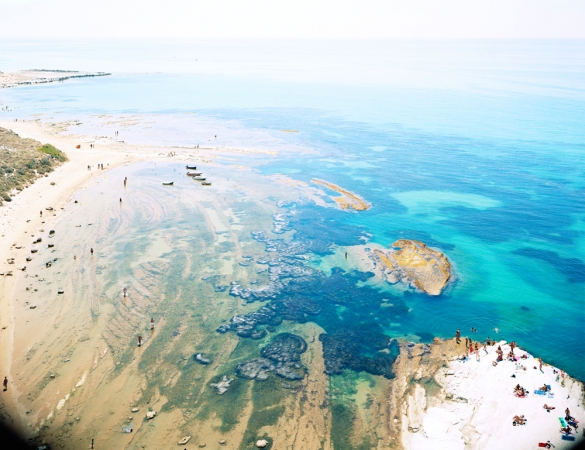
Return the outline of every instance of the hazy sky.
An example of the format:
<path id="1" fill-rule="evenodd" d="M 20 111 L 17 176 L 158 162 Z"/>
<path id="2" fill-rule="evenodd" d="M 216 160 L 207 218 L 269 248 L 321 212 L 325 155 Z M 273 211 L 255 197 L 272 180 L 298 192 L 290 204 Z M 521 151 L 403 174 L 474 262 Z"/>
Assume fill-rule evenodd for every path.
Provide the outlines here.
<path id="1" fill-rule="evenodd" d="M 585 0 L 203 0 L 0 0 L 0 37 L 122 37 L 229 38 L 233 37 L 254 38 L 585 38 Z"/>

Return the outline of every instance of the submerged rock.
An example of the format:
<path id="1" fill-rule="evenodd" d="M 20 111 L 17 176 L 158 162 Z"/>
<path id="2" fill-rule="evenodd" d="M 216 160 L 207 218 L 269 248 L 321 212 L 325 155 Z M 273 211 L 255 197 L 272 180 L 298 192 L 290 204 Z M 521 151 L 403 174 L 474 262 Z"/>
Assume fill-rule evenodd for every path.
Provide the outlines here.
<path id="1" fill-rule="evenodd" d="M 194 357 L 195 361 L 203 365 L 208 365 L 212 363 L 213 363 L 213 359 L 206 357 L 206 354 L 202 353 L 198 353 L 194 355 Z"/>
<path id="2" fill-rule="evenodd" d="M 254 379 L 262 381 L 268 379 L 268 372 L 274 371 L 275 367 L 274 364 L 269 360 L 265 358 L 257 358 L 240 364 L 235 368 L 237 376 L 244 378 L 250 379 Z"/>
<path id="3" fill-rule="evenodd" d="M 268 445 L 268 441 L 267 441 L 263 439 L 262 440 L 258 440 L 256 443 L 256 447 L 259 448 L 264 448 Z"/>
<path id="4" fill-rule="evenodd" d="M 218 383 L 211 383 L 210 386 L 216 389 L 218 394 L 222 395 L 223 394 L 229 389 L 230 383 L 234 381 L 234 379 L 232 378 L 228 378 L 225 374 Z"/>
<path id="5" fill-rule="evenodd" d="M 274 337 L 271 343 L 262 349 L 261 354 L 261 358 L 254 359 L 240 364 L 236 367 L 236 373 L 238 377 L 263 381 L 268 379 L 268 373 L 272 372 L 281 377 L 290 380 L 299 380 L 305 378 L 305 369 L 300 360 L 300 355 L 307 350 L 307 343 L 299 336 L 289 333 L 282 333 Z"/>

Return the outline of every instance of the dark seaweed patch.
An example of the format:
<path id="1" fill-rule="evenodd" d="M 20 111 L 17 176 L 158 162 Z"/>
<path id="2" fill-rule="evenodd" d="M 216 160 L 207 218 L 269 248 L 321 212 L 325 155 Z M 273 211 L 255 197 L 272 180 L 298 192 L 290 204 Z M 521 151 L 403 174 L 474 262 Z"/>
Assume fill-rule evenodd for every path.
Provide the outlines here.
<path id="1" fill-rule="evenodd" d="M 393 378 L 391 367 L 396 357 L 395 349 L 381 329 L 388 326 L 397 317 L 406 315 L 408 310 L 402 298 L 359 284 L 373 277 L 373 273 L 354 270 L 347 272 L 340 268 L 333 268 L 330 275 L 306 265 L 306 253 L 329 253 L 334 240 L 339 237 L 334 232 L 320 237 L 318 245 L 314 243 L 314 228 L 308 238 L 309 225 L 298 226 L 311 218 L 322 224 L 330 219 L 310 205 L 287 204 L 288 212 L 279 215 L 280 226 L 285 226 L 295 230 L 293 240 L 271 239 L 263 232 L 251 233 L 256 240 L 265 244 L 267 252 L 274 256 L 270 259 L 257 261 L 268 266 L 268 282 L 262 285 L 246 288 L 237 281 L 231 282 L 230 295 L 238 297 L 249 303 L 257 301 L 268 301 L 255 312 L 233 316 L 229 324 L 223 324 L 216 330 L 221 333 L 233 331 L 240 337 L 251 338 L 264 338 L 268 326 L 272 331 L 285 320 L 302 323 L 312 321 L 323 327 L 327 334 L 320 337 L 323 343 L 325 362 L 328 373 L 340 373 L 344 368 Z M 257 360 L 254 364 L 240 368 L 244 377 L 267 379 L 266 372 L 270 371 L 270 361 Z M 362 233 L 361 229 L 353 227 L 343 227 L 343 243 L 354 243 Z"/>

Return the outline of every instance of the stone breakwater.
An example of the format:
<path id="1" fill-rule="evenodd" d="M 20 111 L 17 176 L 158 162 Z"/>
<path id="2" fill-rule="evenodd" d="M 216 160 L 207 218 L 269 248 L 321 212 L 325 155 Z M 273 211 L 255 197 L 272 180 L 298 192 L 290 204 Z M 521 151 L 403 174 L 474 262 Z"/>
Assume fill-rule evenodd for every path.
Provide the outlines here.
<path id="1" fill-rule="evenodd" d="M 112 73 L 100 72 L 87 73 L 70 71 L 50 70 L 28 70 L 17 73 L 8 73 L 0 72 L 0 88 L 10 88 L 25 85 L 34 85 L 52 83 L 65 81 L 69 79 L 108 76 Z"/>
<path id="2" fill-rule="evenodd" d="M 353 209 L 357 211 L 363 211 L 371 208 L 371 204 L 356 194 L 339 186 L 324 180 L 316 179 L 311 179 L 312 183 L 324 186 L 340 194 L 340 197 L 333 197 L 333 200 L 335 200 L 340 208 L 344 210 Z"/>
<path id="3" fill-rule="evenodd" d="M 379 250 L 374 250 L 369 254 L 381 267 L 386 269 L 384 274 L 388 282 L 392 284 L 399 282 L 408 283 L 430 295 L 440 295 L 452 276 L 451 264 L 445 255 L 428 247 L 420 241 L 403 239 L 395 241 L 391 246 L 395 248 L 387 251 Z"/>

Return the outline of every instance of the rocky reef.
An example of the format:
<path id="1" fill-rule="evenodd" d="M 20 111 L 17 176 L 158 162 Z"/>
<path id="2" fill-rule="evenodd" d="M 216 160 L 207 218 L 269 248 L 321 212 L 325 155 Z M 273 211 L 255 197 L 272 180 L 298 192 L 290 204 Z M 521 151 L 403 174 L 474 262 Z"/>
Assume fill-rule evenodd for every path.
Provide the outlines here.
<path id="1" fill-rule="evenodd" d="M 392 244 L 393 249 L 388 251 L 374 250 L 370 253 L 371 257 L 379 263 L 381 267 L 385 268 L 385 275 L 388 282 L 392 284 L 399 282 L 408 283 L 430 295 L 440 295 L 452 276 L 451 265 L 445 255 L 428 247 L 424 243 L 414 240 L 400 239 Z"/>
<path id="2" fill-rule="evenodd" d="M 236 373 L 239 377 L 258 380 L 262 381 L 268 379 L 268 373 L 272 372 L 281 377 L 290 380 L 299 380 L 304 378 L 305 374 L 305 369 L 300 360 L 300 355 L 306 351 L 307 347 L 307 343 L 299 336 L 289 333 L 282 333 L 275 336 L 271 342 L 261 350 L 261 357 L 238 365 L 236 368 Z"/>
<path id="3" fill-rule="evenodd" d="M 295 230 L 293 238 L 289 240 L 269 238 L 264 232 L 251 233 L 254 238 L 265 245 L 265 250 L 271 257 L 256 256 L 255 263 L 261 268 L 263 281 L 248 287 L 237 281 L 231 282 L 230 295 L 240 298 L 247 303 L 266 302 L 255 311 L 243 314 L 234 315 L 228 323 L 223 324 L 216 330 L 220 333 L 234 332 L 242 338 L 264 339 L 268 332 L 275 332 L 283 320 L 304 323 L 310 321 L 316 323 L 326 331 L 320 338 L 323 345 L 326 370 L 330 374 L 339 373 L 345 369 L 364 371 L 389 378 L 393 377 L 391 366 L 396 357 L 397 348 L 383 331 L 398 319 L 409 313 L 402 297 L 383 292 L 362 283 L 375 276 L 374 272 L 347 271 L 335 266 L 329 274 L 306 264 L 311 254 L 329 254 L 334 244 L 343 245 L 355 245 L 362 242 L 363 229 L 344 225 L 336 226 L 336 218 L 344 213 L 338 210 L 319 208 L 310 203 L 280 205 L 285 211 L 277 215 L 278 230 Z M 270 356 L 266 347 L 262 352 L 261 358 L 241 364 L 238 370 L 238 376 L 253 379 L 266 379 L 271 371 L 284 377 L 288 368 L 297 369 L 294 365 L 280 364 Z"/>

